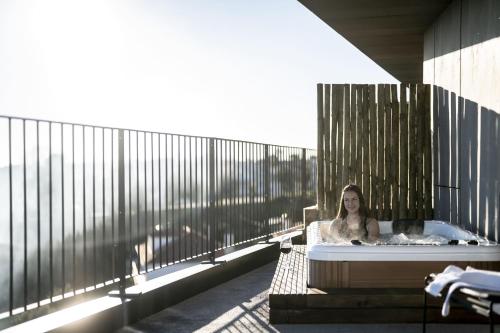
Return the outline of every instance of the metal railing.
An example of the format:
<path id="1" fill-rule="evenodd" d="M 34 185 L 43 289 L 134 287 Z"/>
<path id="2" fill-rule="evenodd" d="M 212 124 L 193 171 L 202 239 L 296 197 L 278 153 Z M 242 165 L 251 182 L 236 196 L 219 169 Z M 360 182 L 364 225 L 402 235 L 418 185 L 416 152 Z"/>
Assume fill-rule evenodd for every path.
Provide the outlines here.
<path id="1" fill-rule="evenodd" d="M 0 308 L 3 318 L 65 298 L 116 283 L 123 285 L 126 278 L 205 255 L 214 261 L 217 250 L 268 237 L 272 233 L 288 229 L 302 223 L 302 208 L 315 203 L 316 194 L 316 153 L 312 150 L 232 140 L 85 125 L 42 120 L 0 116 L 0 192 L 1 254 L 0 261 L 2 286 Z"/>

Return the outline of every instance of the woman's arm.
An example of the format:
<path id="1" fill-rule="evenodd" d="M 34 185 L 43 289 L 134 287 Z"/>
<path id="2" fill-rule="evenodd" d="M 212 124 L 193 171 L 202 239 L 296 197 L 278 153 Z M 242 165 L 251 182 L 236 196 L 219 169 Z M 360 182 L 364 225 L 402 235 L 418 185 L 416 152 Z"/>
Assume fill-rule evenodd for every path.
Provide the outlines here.
<path id="1" fill-rule="evenodd" d="M 372 242 L 378 240 L 380 233 L 379 225 L 377 220 L 373 218 L 369 218 L 366 223 L 366 227 L 368 232 L 368 241 Z"/>
<path id="2" fill-rule="evenodd" d="M 340 225 L 341 221 L 339 219 L 335 219 L 330 223 L 329 228 L 330 243 L 331 242 L 335 242 L 341 239 L 339 231 L 340 229 Z"/>

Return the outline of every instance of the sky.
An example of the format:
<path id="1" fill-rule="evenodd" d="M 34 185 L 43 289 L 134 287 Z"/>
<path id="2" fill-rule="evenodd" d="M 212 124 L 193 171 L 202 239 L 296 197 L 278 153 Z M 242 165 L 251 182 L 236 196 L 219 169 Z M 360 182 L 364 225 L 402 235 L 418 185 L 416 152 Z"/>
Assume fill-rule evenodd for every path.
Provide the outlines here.
<path id="1" fill-rule="evenodd" d="M 216 137 L 309 148 L 316 148 L 316 83 L 398 83 L 395 79 L 358 50 L 296 0 L 146 0 L 142 1 L 122 0 L 1 0 L 0 5 L 0 115 L 6 115 L 174 133 Z"/>

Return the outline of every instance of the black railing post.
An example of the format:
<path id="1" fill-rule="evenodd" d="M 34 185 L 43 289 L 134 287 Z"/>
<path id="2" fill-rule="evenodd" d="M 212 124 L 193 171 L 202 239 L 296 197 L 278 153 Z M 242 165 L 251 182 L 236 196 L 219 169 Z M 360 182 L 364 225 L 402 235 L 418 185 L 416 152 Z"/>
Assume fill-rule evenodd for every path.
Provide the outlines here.
<path id="1" fill-rule="evenodd" d="M 269 145 L 266 144 L 264 147 L 264 184 L 265 210 L 266 232 L 266 242 L 268 242 L 270 234 L 270 221 L 269 217 L 270 209 L 269 207 L 270 203 L 270 172 L 269 149 Z"/>
<path id="2" fill-rule="evenodd" d="M 118 130 L 118 239 L 114 242 L 118 241 L 117 247 L 118 256 L 118 260 L 114 261 L 117 266 L 115 269 L 120 280 L 119 285 L 120 294 L 125 294 L 125 264 L 126 260 L 125 235 L 125 188 L 124 165 L 124 134 L 123 130 Z"/>
<path id="3" fill-rule="evenodd" d="M 307 185 L 307 171 L 306 154 L 306 150 L 304 147 L 302 150 L 301 169 L 301 194 L 302 204 L 304 204 L 306 199 L 306 197 L 307 191 L 306 193 Z"/>
<path id="4" fill-rule="evenodd" d="M 209 245 L 210 253 L 209 258 L 212 263 L 216 262 L 215 261 L 216 234 L 215 233 L 215 211 L 214 213 L 215 205 L 215 162 L 214 139 L 210 137 L 209 142 L 209 204 L 209 231 L 208 235 L 209 239 Z"/>
<path id="5" fill-rule="evenodd" d="M 118 131 L 118 238 L 114 238 L 114 247 L 117 251 L 117 260 L 115 260 L 115 272 L 117 272 L 119 279 L 118 292 L 112 290 L 109 294 L 110 296 L 121 297 L 122 299 L 135 297 L 140 295 L 142 292 L 129 294 L 125 292 L 126 286 L 126 270 L 127 262 L 131 259 L 127 256 L 126 241 L 125 210 L 125 183 L 124 160 L 124 130 L 120 129 Z M 126 315 L 124 319 L 126 322 Z"/>
<path id="6" fill-rule="evenodd" d="M 224 263 L 225 261 L 215 261 L 216 245 L 216 231 L 216 224 L 215 217 L 216 219 L 215 208 L 215 166 L 215 146 L 214 139 L 210 137 L 209 142 L 209 147 L 208 166 L 209 172 L 208 176 L 209 196 L 208 218 L 209 226 L 208 234 L 209 254 L 209 260 L 201 262 L 204 264 L 211 264 Z"/>

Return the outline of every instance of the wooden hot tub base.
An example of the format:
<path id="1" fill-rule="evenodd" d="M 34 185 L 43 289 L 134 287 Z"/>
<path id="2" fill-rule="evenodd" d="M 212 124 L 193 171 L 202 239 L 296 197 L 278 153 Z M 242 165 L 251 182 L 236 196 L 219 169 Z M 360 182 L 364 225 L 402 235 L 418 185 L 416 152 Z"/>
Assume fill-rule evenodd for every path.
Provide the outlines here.
<path id="1" fill-rule="evenodd" d="M 423 315 L 423 292 L 424 282 L 422 277 L 419 288 L 407 287 L 390 287 L 364 288 L 360 287 L 324 289 L 318 288 L 311 288 L 307 286 L 308 263 L 305 257 L 306 247 L 302 245 L 296 245 L 290 255 L 292 270 L 283 270 L 282 268 L 286 263 L 287 255 L 281 255 L 269 292 L 270 323 L 274 324 L 287 323 L 421 323 Z M 427 313 L 428 322 L 451 323 L 487 323 L 486 319 L 469 311 L 453 307 L 449 317 L 443 318 L 440 313 L 441 299 L 428 298 L 431 307 Z"/>
<path id="2" fill-rule="evenodd" d="M 308 286 L 319 288 L 422 288 L 424 285 L 424 278 L 431 273 L 441 272 L 449 265 L 454 265 L 465 269 L 468 265 L 477 269 L 494 270 L 500 270 L 500 262 L 468 261 L 327 261 L 309 260 L 308 265 Z"/>

